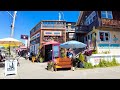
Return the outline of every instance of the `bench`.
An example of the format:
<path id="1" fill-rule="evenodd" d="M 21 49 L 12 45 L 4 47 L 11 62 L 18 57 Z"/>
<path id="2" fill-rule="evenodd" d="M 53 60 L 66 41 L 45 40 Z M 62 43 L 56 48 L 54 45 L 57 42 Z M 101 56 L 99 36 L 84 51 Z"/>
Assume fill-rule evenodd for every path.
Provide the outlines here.
<path id="1" fill-rule="evenodd" d="M 71 58 L 65 57 L 63 58 L 57 58 L 55 61 L 54 65 L 54 69 L 56 72 L 58 68 L 72 68 L 72 63 Z"/>

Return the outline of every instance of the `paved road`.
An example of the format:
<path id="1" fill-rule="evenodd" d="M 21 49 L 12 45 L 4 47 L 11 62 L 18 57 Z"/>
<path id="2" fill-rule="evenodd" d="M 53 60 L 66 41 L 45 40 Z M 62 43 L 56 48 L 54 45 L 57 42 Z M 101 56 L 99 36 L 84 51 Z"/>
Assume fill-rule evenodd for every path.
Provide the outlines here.
<path id="1" fill-rule="evenodd" d="M 90 69 L 80 70 L 70 71 L 72 70 L 60 70 L 56 72 L 48 71 L 45 69 L 47 65 L 46 63 L 32 63 L 31 61 L 23 59 L 24 58 L 20 58 L 20 66 L 18 66 L 18 73 L 19 74 L 15 75 L 4 76 L 4 68 L 0 67 L 0 79 L 120 79 L 120 66 L 113 67 L 101 68 Z"/>

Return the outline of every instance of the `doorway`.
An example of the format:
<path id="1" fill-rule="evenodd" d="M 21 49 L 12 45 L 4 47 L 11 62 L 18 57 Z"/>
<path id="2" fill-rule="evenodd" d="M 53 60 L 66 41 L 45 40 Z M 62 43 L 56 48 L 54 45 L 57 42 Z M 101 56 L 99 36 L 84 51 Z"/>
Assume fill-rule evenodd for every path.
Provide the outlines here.
<path id="1" fill-rule="evenodd" d="M 52 44 L 48 45 L 45 45 L 45 62 L 50 61 L 48 60 L 52 60 Z"/>

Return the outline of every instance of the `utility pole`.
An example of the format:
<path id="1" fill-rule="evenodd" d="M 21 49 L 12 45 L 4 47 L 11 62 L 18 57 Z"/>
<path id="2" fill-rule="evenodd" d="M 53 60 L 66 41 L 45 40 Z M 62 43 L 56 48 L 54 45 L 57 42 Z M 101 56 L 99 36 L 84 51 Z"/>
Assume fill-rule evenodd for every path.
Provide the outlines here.
<path id="1" fill-rule="evenodd" d="M 11 27 L 11 36 L 9 37 L 13 38 L 14 32 L 14 27 L 16 15 L 17 11 L 14 11 L 13 20 Z"/>

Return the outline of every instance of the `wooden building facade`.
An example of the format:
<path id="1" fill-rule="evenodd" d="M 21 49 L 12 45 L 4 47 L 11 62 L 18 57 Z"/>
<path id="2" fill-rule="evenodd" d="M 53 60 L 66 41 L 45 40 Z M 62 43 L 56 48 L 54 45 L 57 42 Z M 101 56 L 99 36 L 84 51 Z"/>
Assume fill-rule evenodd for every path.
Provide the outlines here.
<path id="1" fill-rule="evenodd" d="M 66 42 L 66 21 L 58 20 L 44 20 L 40 22 L 30 31 L 30 38 L 31 36 L 30 42 L 30 46 L 31 50 L 29 50 L 35 52 L 36 55 L 38 52 L 38 50 L 37 52 L 38 48 L 42 48 L 44 43 L 47 42 L 48 42 L 52 40 L 56 41 L 60 43 L 62 43 Z"/>
<path id="2" fill-rule="evenodd" d="M 89 48 L 92 49 L 94 48 L 98 50 L 99 54 L 100 53 L 108 51 L 111 53 L 118 54 L 120 50 L 120 12 L 118 11 L 82 11 L 80 16 L 79 17 L 77 24 L 76 36 L 78 41 L 81 41 L 87 44 L 88 44 Z"/>

